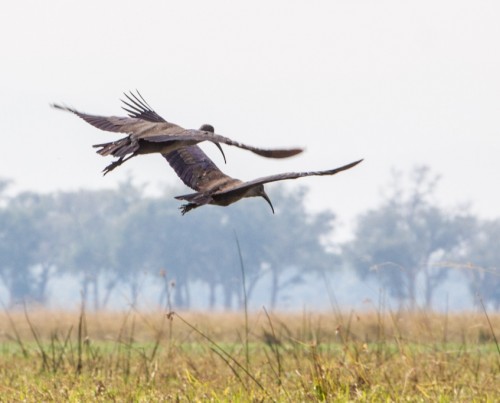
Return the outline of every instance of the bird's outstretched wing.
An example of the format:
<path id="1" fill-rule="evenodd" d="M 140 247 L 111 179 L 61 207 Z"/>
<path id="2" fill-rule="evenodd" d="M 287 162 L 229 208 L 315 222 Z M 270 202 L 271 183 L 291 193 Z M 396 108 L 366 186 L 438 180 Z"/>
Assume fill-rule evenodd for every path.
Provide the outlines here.
<path id="1" fill-rule="evenodd" d="M 292 172 L 273 175 L 255 179 L 244 183 L 233 189 L 245 188 L 252 187 L 260 184 L 264 184 L 277 181 L 287 180 L 310 176 L 318 176 L 333 175 L 346 170 L 352 168 L 363 161 L 363 159 L 356 161 L 331 170 L 316 171 L 304 172 Z"/>
<path id="2" fill-rule="evenodd" d="M 226 190 L 222 190 L 214 193 L 220 195 L 228 194 L 233 192 L 237 193 L 258 185 L 273 182 L 285 180 L 295 179 L 303 177 L 312 176 L 317 176 L 334 175 L 338 173 L 352 168 L 364 160 L 362 159 L 357 161 L 350 163 L 334 169 L 321 171 L 299 172 L 292 172 L 273 175 L 268 176 L 259 178 L 249 181 L 241 183 L 238 185 Z"/>
<path id="3" fill-rule="evenodd" d="M 136 126 L 139 121 L 128 117 L 124 117 L 110 116 L 108 117 L 88 114 L 80 112 L 75 109 L 57 104 L 50 105 L 55 108 L 73 113 L 84 120 L 88 123 L 97 128 L 106 131 L 121 133 L 129 133 L 132 131 L 130 129 Z"/>
<path id="4" fill-rule="evenodd" d="M 128 112 L 129 117 L 134 118 L 145 120 L 151 122 L 156 122 L 161 123 L 168 122 L 153 110 L 145 100 L 142 96 L 138 90 L 136 90 L 137 94 L 136 96 L 131 90 L 129 94 L 125 93 L 124 94 L 128 101 L 121 100 L 126 106 L 121 108 L 127 112 Z"/>
<path id="5" fill-rule="evenodd" d="M 153 132 L 158 133 L 174 128 L 178 128 L 178 126 L 172 123 L 166 122 L 153 122 L 138 118 L 110 116 L 101 116 L 84 113 L 72 108 L 56 104 L 52 104 L 52 107 L 73 113 L 88 123 L 97 128 L 106 131 L 120 133 L 125 133 L 140 136 L 144 134 Z"/>
<path id="6" fill-rule="evenodd" d="M 93 115 L 81 112 L 73 108 L 57 104 L 50 105 L 55 108 L 73 113 L 95 127 L 106 131 L 131 134 L 140 136 L 145 134 L 154 133 L 160 133 L 169 129 L 176 128 L 183 129 L 172 123 L 168 122 L 154 111 L 146 102 L 138 91 L 136 95 L 130 91 L 130 95 L 125 93 L 124 94 L 128 101 L 122 100 L 125 105 L 123 109 L 128 112 L 129 117 L 105 116 Z"/>
<path id="7" fill-rule="evenodd" d="M 196 130 L 190 129 L 192 130 L 185 130 L 180 134 L 161 134 L 148 136 L 146 140 L 149 142 L 159 142 L 157 143 L 182 140 L 187 141 L 196 141 L 194 142 L 210 141 L 216 143 L 222 143 L 250 151 L 258 155 L 269 158 L 287 158 L 303 152 L 303 148 L 277 149 L 265 149 L 248 145 L 223 136 L 204 131 Z"/>

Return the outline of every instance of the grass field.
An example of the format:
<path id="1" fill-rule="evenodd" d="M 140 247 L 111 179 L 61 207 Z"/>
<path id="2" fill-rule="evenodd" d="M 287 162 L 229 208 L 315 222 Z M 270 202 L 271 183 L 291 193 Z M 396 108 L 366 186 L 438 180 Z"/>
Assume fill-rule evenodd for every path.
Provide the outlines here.
<path id="1" fill-rule="evenodd" d="M 488 315 L 484 312 L 456 314 L 439 314 L 426 312 L 320 313 L 279 314 L 262 311 L 249 314 L 246 318 L 244 313 L 183 313 L 167 315 L 163 312 L 61 312 L 28 310 L 0 314 L 0 401 L 342 401 L 500 401 L 500 354 L 495 336 L 500 332 L 500 315 Z"/>

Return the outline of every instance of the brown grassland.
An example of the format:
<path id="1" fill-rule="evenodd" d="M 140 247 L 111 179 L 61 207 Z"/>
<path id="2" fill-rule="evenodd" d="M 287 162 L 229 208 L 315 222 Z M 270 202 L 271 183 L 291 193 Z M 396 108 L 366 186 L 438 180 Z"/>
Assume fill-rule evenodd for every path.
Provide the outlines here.
<path id="1" fill-rule="evenodd" d="M 132 310 L 124 312 L 55 312 L 28 309 L 0 314 L 0 401 L 330 401 L 500 401 L 500 354 L 496 337 L 500 330 L 500 315 L 483 312 L 442 314 L 423 311 L 400 311 L 348 312 L 279 314 L 264 311 L 249 313 L 183 313 L 167 315 L 163 312 L 141 312 Z"/>

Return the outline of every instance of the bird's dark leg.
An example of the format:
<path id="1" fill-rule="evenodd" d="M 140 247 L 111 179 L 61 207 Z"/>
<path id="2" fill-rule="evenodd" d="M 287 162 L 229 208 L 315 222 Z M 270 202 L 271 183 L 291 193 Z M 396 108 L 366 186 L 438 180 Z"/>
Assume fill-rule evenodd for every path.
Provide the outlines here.
<path id="1" fill-rule="evenodd" d="M 119 159 L 106 166 L 103 170 L 103 176 L 105 175 L 123 163 L 123 158 L 119 158 Z"/>
<path id="2" fill-rule="evenodd" d="M 121 157 L 117 160 L 113 162 L 104 168 L 102 172 L 103 172 L 103 176 L 105 175 L 128 160 L 136 155 L 136 153 L 134 153 L 125 158 Z"/>
<path id="3" fill-rule="evenodd" d="M 181 214 L 184 215 L 191 210 L 198 207 L 200 205 L 193 203 L 189 203 L 181 206 L 178 208 L 181 210 Z"/>

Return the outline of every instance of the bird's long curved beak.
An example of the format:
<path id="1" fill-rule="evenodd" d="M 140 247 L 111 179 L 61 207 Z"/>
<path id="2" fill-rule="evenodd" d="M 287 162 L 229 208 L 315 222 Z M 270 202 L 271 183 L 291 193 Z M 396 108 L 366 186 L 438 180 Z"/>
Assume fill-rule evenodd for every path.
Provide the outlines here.
<path id="1" fill-rule="evenodd" d="M 227 164 L 226 158 L 223 150 L 220 144 L 216 142 L 213 142 L 213 144 L 217 146 L 217 147 L 220 151 L 223 157 L 225 165 L 226 164 Z"/>
<path id="2" fill-rule="evenodd" d="M 275 214 L 274 208 L 270 199 L 268 195 L 264 192 L 261 195 L 268 203 L 270 206 L 272 210 L 273 214 Z"/>

